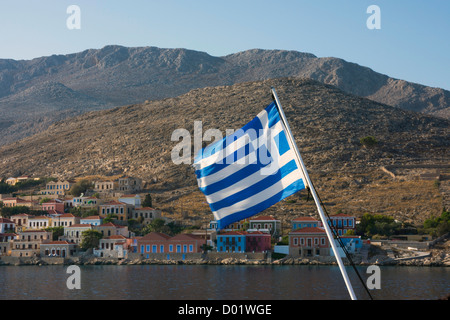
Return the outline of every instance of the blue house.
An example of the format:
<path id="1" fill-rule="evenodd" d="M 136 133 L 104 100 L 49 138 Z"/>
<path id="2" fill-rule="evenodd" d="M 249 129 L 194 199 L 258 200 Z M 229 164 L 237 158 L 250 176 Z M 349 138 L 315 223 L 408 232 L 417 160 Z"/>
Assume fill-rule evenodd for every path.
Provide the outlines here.
<path id="1" fill-rule="evenodd" d="M 309 227 L 307 228 L 316 227 L 320 227 L 322 226 L 321 222 L 311 217 L 301 217 L 294 219 L 291 221 L 292 225 L 292 230 L 300 229 L 302 228 Z"/>
<path id="2" fill-rule="evenodd" d="M 345 247 L 347 251 L 347 252 L 352 254 L 360 252 L 363 245 L 363 242 L 360 236 L 340 236 L 340 238 Z M 339 253 L 341 257 L 345 257 L 345 254 L 341 248 L 339 243 L 336 239 L 335 241 L 338 248 Z M 334 255 L 332 251 L 331 255 Z"/>
<path id="3" fill-rule="evenodd" d="M 217 234 L 217 252 L 236 252 L 240 253 L 245 252 L 246 248 L 246 239 L 245 232 L 233 231 Z"/>

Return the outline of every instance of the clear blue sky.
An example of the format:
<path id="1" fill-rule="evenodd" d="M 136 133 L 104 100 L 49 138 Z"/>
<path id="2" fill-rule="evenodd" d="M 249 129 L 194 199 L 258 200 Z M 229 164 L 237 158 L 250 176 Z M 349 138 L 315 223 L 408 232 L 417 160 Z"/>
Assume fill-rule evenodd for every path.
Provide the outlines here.
<path id="1" fill-rule="evenodd" d="M 336 57 L 365 66 L 392 77 L 450 90 L 450 0 L 421 1 L 417 0 L 371 0 L 276 0 L 230 0 L 226 1 L 206 0 L 136 0 L 128 1 L 106 0 L 15 0 L 0 2 L 0 58 L 27 59 L 55 54 L 67 54 L 112 44 L 127 46 L 155 46 L 163 48 L 186 48 L 206 52 L 214 56 L 221 56 L 253 48 L 293 50 L 312 53 L 319 57 Z M 81 8 L 81 30 L 70 30 L 66 27 L 67 7 L 74 4 Z M 373 3 L 381 8 L 381 30 L 369 30 L 365 24 L 370 15 L 365 11 Z"/>

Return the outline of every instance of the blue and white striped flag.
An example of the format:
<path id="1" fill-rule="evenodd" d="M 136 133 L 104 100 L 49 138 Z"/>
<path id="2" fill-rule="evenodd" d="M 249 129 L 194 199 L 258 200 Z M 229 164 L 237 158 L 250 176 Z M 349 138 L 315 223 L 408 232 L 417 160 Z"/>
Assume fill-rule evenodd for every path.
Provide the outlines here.
<path id="1" fill-rule="evenodd" d="M 219 141 L 213 143 L 200 151 L 194 162 L 199 188 L 204 194 L 218 224 L 218 228 L 222 229 L 232 223 L 252 216 L 266 209 L 287 197 L 305 188 L 306 182 L 293 146 L 288 138 L 286 128 L 281 119 L 275 101 L 242 128 Z"/>

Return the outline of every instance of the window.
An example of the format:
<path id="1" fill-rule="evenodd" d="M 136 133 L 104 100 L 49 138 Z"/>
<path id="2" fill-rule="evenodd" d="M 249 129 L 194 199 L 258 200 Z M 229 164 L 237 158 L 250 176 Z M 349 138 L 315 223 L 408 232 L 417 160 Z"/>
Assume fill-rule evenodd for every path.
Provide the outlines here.
<path id="1" fill-rule="evenodd" d="M 181 252 L 181 245 L 176 245 L 176 251 L 177 253 Z"/>
<path id="2" fill-rule="evenodd" d="M 193 252 L 193 245 L 189 245 L 189 252 Z"/>
<path id="3" fill-rule="evenodd" d="M 173 252 L 173 245 L 169 245 L 169 252 Z"/>
<path id="4" fill-rule="evenodd" d="M 293 243 L 294 245 L 298 245 L 298 238 L 293 238 Z"/>
<path id="5" fill-rule="evenodd" d="M 158 246 L 154 245 L 152 247 L 152 252 L 155 253 L 157 252 L 157 247 Z"/>
<path id="6" fill-rule="evenodd" d="M 347 226 L 347 219 L 343 220 L 343 225 L 344 227 Z"/>
<path id="7" fill-rule="evenodd" d="M 348 222 L 348 226 L 351 227 L 353 226 L 353 223 L 351 219 L 349 219 Z"/>
<path id="8" fill-rule="evenodd" d="M 303 245 L 304 245 L 304 238 L 300 238 L 300 244 Z"/>
<path id="9" fill-rule="evenodd" d="M 319 239 L 318 238 L 314 238 L 314 245 L 318 245 L 319 241 Z"/>
<path id="10" fill-rule="evenodd" d="M 150 250 L 150 245 L 147 245 L 146 248 L 146 252 L 149 252 Z"/>
<path id="11" fill-rule="evenodd" d="M 163 253 L 164 251 L 164 245 L 160 245 L 160 252 Z"/>
<path id="12" fill-rule="evenodd" d="M 183 252 L 187 252 L 187 245 L 183 245 Z"/>
<path id="13" fill-rule="evenodd" d="M 322 237 L 321 240 L 321 245 L 325 245 L 325 238 Z"/>

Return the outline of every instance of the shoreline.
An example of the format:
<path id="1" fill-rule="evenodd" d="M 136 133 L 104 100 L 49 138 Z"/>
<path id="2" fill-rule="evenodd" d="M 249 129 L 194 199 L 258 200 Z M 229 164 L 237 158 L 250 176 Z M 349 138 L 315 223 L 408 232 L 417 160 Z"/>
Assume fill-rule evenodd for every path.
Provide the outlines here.
<path id="1" fill-rule="evenodd" d="M 91 256 L 85 257 L 57 258 L 19 257 L 0 257 L 0 266 L 20 266 L 33 265 L 37 266 L 58 265 L 135 265 L 256 265 L 270 265 L 274 266 L 295 265 L 310 265 L 337 266 L 336 260 L 332 257 L 324 259 L 321 257 L 309 259 L 307 258 L 296 258 L 288 256 L 283 258 L 272 261 L 265 259 L 258 260 L 250 259 L 240 259 L 231 257 L 227 258 L 209 258 L 205 257 L 194 259 L 169 259 L 150 259 L 138 258 L 134 259 L 102 258 Z M 450 267 L 450 258 L 441 259 L 432 256 L 426 258 L 403 260 L 386 257 L 382 260 L 379 256 L 376 259 L 363 262 L 358 259 L 354 259 L 354 266 L 368 266 L 372 265 L 385 266 Z M 346 261 L 343 262 L 347 266 L 351 265 Z"/>

